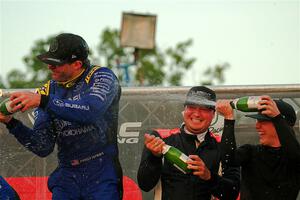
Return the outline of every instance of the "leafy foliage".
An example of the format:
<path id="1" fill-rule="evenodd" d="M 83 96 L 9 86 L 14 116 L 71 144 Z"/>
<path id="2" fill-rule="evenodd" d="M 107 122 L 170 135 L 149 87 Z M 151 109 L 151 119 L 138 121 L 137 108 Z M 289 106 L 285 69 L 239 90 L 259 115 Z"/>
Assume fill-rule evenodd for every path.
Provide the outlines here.
<path id="1" fill-rule="evenodd" d="M 143 86 L 160 86 L 164 85 L 169 86 L 178 86 L 182 85 L 182 80 L 186 72 L 191 69 L 196 60 L 196 59 L 187 56 L 188 49 L 192 46 L 194 40 L 190 39 L 177 43 L 174 47 L 170 47 L 165 50 L 160 49 L 157 45 L 153 50 L 137 49 L 131 47 L 121 48 L 119 36 L 120 34 L 119 30 L 107 28 L 100 34 L 100 41 L 97 47 L 98 56 L 95 56 L 91 51 L 89 56 L 92 62 L 93 63 L 103 65 L 113 69 L 116 73 L 124 85 Z M 36 56 L 47 51 L 49 43 L 55 36 L 50 36 L 46 39 L 41 39 L 36 41 L 28 54 L 24 56 L 23 60 L 27 69 L 25 73 L 15 69 L 10 72 L 7 78 L 8 88 L 34 88 L 39 87 L 51 78 L 50 72 L 45 64 L 38 60 Z M 224 82 L 224 71 L 230 66 L 227 62 L 213 67 L 209 67 L 204 73 L 206 80 L 202 81 L 201 84 L 211 85 L 212 84 Z M 4 80 L 3 82 L 0 76 L 0 87 L 5 88 Z"/>
<path id="2" fill-rule="evenodd" d="M 45 52 L 48 50 L 48 46 L 50 42 L 53 38 L 51 35 L 48 39 L 44 40 L 40 40 L 36 41 L 31 49 L 31 51 L 28 55 L 24 56 L 23 60 L 26 65 L 27 72 L 22 72 L 18 70 L 15 69 L 10 72 L 7 79 L 10 88 L 34 88 L 39 87 L 48 80 L 50 79 L 50 72 L 47 67 L 47 65 L 43 63 L 36 58 L 36 56 Z"/>
<path id="3" fill-rule="evenodd" d="M 6 88 L 6 87 L 3 80 L 1 76 L 0 77 L 0 88 L 4 88 L 2 89 Z"/>
<path id="4" fill-rule="evenodd" d="M 210 67 L 205 70 L 204 74 L 206 78 L 207 79 L 200 84 L 207 85 L 211 85 L 220 84 L 224 83 L 225 79 L 224 75 L 224 71 L 229 68 L 230 68 L 230 64 L 226 62 L 227 63 L 219 64 L 215 65 L 214 67 Z"/>
<path id="5" fill-rule="evenodd" d="M 186 70 L 190 69 L 195 61 L 195 58 L 186 58 L 187 50 L 192 44 L 192 40 L 190 39 L 184 42 L 179 43 L 173 48 L 169 47 L 166 51 L 162 51 L 158 46 L 151 50 L 127 48 L 120 47 L 119 32 L 117 29 L 111 30 L 108 28 L 103 31 L 100 37 L 101 42 L 98 48 L 99 55 L 105 57 L 105 65 L 112 67 L 120 67 L 124 62 L 136 68 L 134 76 L 133 85 L 143 86 L 164 85 L 181 85 L 182 77 Z M 119 76 L 120 80 L 124 80 L 122 72 Z"/>

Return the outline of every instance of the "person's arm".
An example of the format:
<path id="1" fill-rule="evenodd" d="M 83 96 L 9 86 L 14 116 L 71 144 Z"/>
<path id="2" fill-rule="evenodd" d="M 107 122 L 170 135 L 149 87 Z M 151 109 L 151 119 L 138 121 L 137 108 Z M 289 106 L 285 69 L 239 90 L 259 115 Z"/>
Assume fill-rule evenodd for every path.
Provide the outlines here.
<path id="1" fill-rule="evenodd" d="M 228 119 L 225 118 L 224 123 L 224 127 L 220 147 L 221 145 L 221 158 L 222 172 L 222 176 L 212 173 L 212 177 L 210 182 L 213 186 L 214 190 L 213 191 L 213 195 L 218 198 L 223 200 L 235 200 L 239 194 L 240 182 L 240 172 L 239 161 L 240 161 L 238 156 L 236 142 L 234 132 L 234 126 L 235 122 L 232 118 Z"/>
<path id="2" fill-rule="evenodd" d="M 138 184 L 139 186 L 142 190 L 147 192 L 154 188 L 155 186 L 158 182 L 160 178 L 162 167 L 162 159 L 163 158 L 154 156 L 148 149 L 144 148 L 143 152 L 137 175 Z"/>
<path id="3" fill-rule="evenodd" d="M 234 167 L 222 164 L 222 176 L 219 176 L 221 175 L 215 173 L 211 173 L 211 179 L 206 182 L 211 185 L 212 189 L 212 193 L 213 195 L 221 200 L 236 200 L 239 194 L 240 186 L 240 168 L 238 167 Z"/>
<path id="4" fill-rule="evenodd" d="M 241 147 L 237 148 L 235 136 L 235 127 L 234 112 L 230 105 L 230 101 L 228 100 L 218 100 L 217 104 L 216 105 L 216 109 L 220 114 L 224 116 L 224 125 L 221 142 L 220 147 L 221 145 L 221 155 L 222 163 L 229 166 L 233 166 L 234 167 L 239 166 L 246 162 L 250 159 L 251 154 L 249 150 L 251 150 L 248 145 L 245 145 Z"/>
<path id="5" fill-rule="evenodd" d="M 52 124 L 52 120 L 50 120 L 49 116 L 40 109 L 35 110 L 35 123 L 32 130 L 26 126 L 20 121 L 14 118 L 11 119 L 6 125 L 10 133 L 14 135 L 19 142 L 26 148 L 35 154 L 41 157 L 45 157 L 50 154 L 53 150 L 55 145 L 56 140 L 56 136 L 54 132 L 55 131 Z"/>
<path id="6" fill-rule="evenodd" d="M 275 127 L 281 146 L 285 151 L 288 154 L 286 154 L 290 159 L 298 162 L 299 164 L 300 160 L 300 146 L 295 136 L 295 133 L 292 127 L 288 125 L 284 118 L 283 118 L 281 114 L 271 119 Z"/>
<path id="7" fill-rule="evenodd" d="M 15 110 L 21 109 L 22 113 L 23 112 L 31 108 L 39 107 L 43 109 L 47 112 L 51 113 L 58 117 L 68 121 L 72 121 L 84 124 L 87 123 L 93 123 L 97 122 L 101 118 L 113 101 L 117 95 L 120 96 L 120 88 L 119 83 L 116 77 L 110 69 L 103 67 L 101 67 L 94 72 L 89 78 L 87 82 L 89 88 L 78 96 L 78 99 L 63 99 L 55 94 L 51 93 L 47 95 L 36 94 L 31 92 L 16 92 L 11 94 L 12 105 Z M 80 90 L 80 86 L 75 85 L 74 87 L 78 87 L 78 90 Z"/>
<path id="8" fill-rule="evenodd" d="M 263 110 L 262 111 L 261 113 L 266 115 L 270 117 L 275 127 L 281 146 L 285 151 L 287 156 L 291 159 L 295 161 L 299 162 L 300 158 L 300 146 L 295 136 L 294 130 L 293 129 L 283 117 L 280 112 L 275 101 L 270 97 L 268 96 L 262 96 L 260 102 L 259 100 L 258 108 Z"/>
<path id="9" fill-rule="evenodd" d="M 147 192 L 154 188 L 160 179 L 162 167 L 162 163 L 161 146 L 165 143 L 159 138 L 158 134 L 152 133 L 153 135 L 145 134 L 145 147 L 144 147 L 137 175 L 138 184 L 139 186 L 142 190 Z"/>

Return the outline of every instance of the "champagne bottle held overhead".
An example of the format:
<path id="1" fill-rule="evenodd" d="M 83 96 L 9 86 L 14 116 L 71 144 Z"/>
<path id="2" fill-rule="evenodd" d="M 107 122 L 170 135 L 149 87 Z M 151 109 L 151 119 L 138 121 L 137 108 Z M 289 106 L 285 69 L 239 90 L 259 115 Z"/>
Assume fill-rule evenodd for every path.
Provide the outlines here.
<path id="1" fill-rule="evenodd" d="M 261 97 L 259 96 L 244 96 L 246 97 L 237 98 L 230 102 L 231 107 L 234 109 L 236 109 L 245 112 L 257 112 L 258 110 L 257 106 L 259 101 Z"/>
<path id="2" fill-rule="evenodd" d="M 186 155 L 176 148 L 172 146 L 168 145 L 165 145 L 164 144 L 162 153 L 163 153 L 165 159 L 174 166 L 178 169 L 185 174 L 193 172 L 192 171 L 192 170 L 187 168 L 187 165 L 189 164 L 186 163 L 190 158 Z"/>
<path id="3" fill-rule="evenodd" d="M 11 102 L 9 98 L 7 98 L 3 100 L 0 104 L 0 112 L 4 115 L 9 115 L 13 114 L 13 110 L 10 105 Z"/>

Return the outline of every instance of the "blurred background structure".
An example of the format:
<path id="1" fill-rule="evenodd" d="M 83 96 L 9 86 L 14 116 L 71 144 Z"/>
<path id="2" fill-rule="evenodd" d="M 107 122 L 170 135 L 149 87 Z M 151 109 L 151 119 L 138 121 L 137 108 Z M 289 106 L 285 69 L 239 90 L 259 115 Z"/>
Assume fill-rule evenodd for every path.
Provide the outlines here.
<path id="1" fill-rule="evenodd" d="M 125 200 L 153 199 L 153 192 L 142 193 L 136 183 L 136 174 L 143 145 L 143 134 L 148 130 L 154 128 L 176 128 L 182 121 L 180 113 L 188 86 L 199 85 L 207 85 L 216 90 L 218 98 L 228 99 L 248 95 L 268 94 L 275 98 L 282 98 L 291 103 L 297 112 L 297 122 L 295 128 L 297 139 L 300 139 L 300 0 L 237 0 L 233 1 L 219 0 L 73 0 L 0 0 L 0 89 L 7 91 L 19 89 L 33 89 L 42 85 L 51 77 L 46 65 L 37 60 L 35 56 L 48 50 L 50 40 L 56 35 L 63 32 L 71 32 L 82 36 L 88 43 L 91 51 L 90 56 L 92 63 L 111 68 L 118 75 L 123 87 L 120 109 L 118 140 L 124 172 Z M 56 165 L 55 153 L 44 159 L 37 157 L 18 144 L 14 137 L 8 134 L 4 125 L 0 123 L 0 175 L 4 176 L 26 199 L 46 200 L 51 197 L 46 185 L 47 178 Z M 238 113 L 238 119 L 236 131 L 238 144 L 257 143 L 257 137 L 253 120 L 244 117 L 242 113 Z M 16 117 L 29 126 L 33 123 L 32 111 L 17 113 Z M 222 131 L 222 119 L 217 117 L 213 122 L 211 130 Z"/>
<path id="2" fill-rule="evenodd" d="M 112 68 L 119 76 L 125 86 L 188 86 L 200 84 L 215 85 L 291 84 L 300 83 L 300 9 L 299 0 L 286 1 L 282 0 L 263 0 L 259 1 L 249 0 L 226 1 L 214 0 L 210 1 L 202 0 L 166 0 L 162 2 L 157 0 L 128 0 L 124 1 L 116 0 L 74 0 L 0 0 L 0 88 L 24 88 L 37 87 L 47 79 L 49 75 L 45 67 L 35 59 L 35 55 L 48 49 L 49 40 L 55 35 L 62 32 L 71 32 L 81 35 L 89 43 L 93 63 Z M 150 37 L 155 36 L 155 40 L 151 44 L 153 48 L 136 47 L 132 45 L 121 45 L 125 40 L 120 41 L 120 37 L 127 31 L 122 30 L 124 14 L 129 14 L 127 18 L 134 16 L 152 16 L 150 21 L 155 19 L 155 32 L 142 32 L 145 28 L 146 22 L 137 26 L 133 32 L 145 36 L 149 33 Z M 138 67 L 134 67 L 134 51 L 139 57 Z"/>

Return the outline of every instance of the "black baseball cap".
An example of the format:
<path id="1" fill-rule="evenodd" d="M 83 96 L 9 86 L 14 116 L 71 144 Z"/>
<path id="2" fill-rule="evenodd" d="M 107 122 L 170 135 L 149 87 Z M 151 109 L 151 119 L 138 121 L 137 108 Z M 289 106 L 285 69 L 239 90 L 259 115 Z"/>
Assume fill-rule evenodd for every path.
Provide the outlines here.
<path id="1" fill-rule="evenodd" d="M 85 40 L 80 36 L 74 34 L 68 33 L 62 33 L 54 38 L 50 43 L 49 51 L 36 57 L 46 64 L 55 65 L 62 65 L 64 64 L 73 62 L 77 60 L 85 61 L 86 60 L 88 56 L 89 50 L 88 46 Z"/>
<path id="2" fill-rule="evenodd" d="M 208 107 L 208 108 L 215 109 L 216 99 L 216 95 L 214 91 L 204 86 L 197 86 L 193 87 L 188 91 L 184 105 L 192 105 Z"/>
<path id="3" fill-rule="evenodd" d="M 282 100 L 274 100 L 280 112 L 283 117 L 288 123 L 290 126 L 294 126 L 294 125 L 296 121 L 296 114 L 294 109 L 291 105 L 287 103 Z M 266 115 L 262 114 L 259 111 L 257 114 L 245 115 L 245 116 L 256 119 L 262 121 L 271 121 L 272 119 L 272 118 Z"/>

